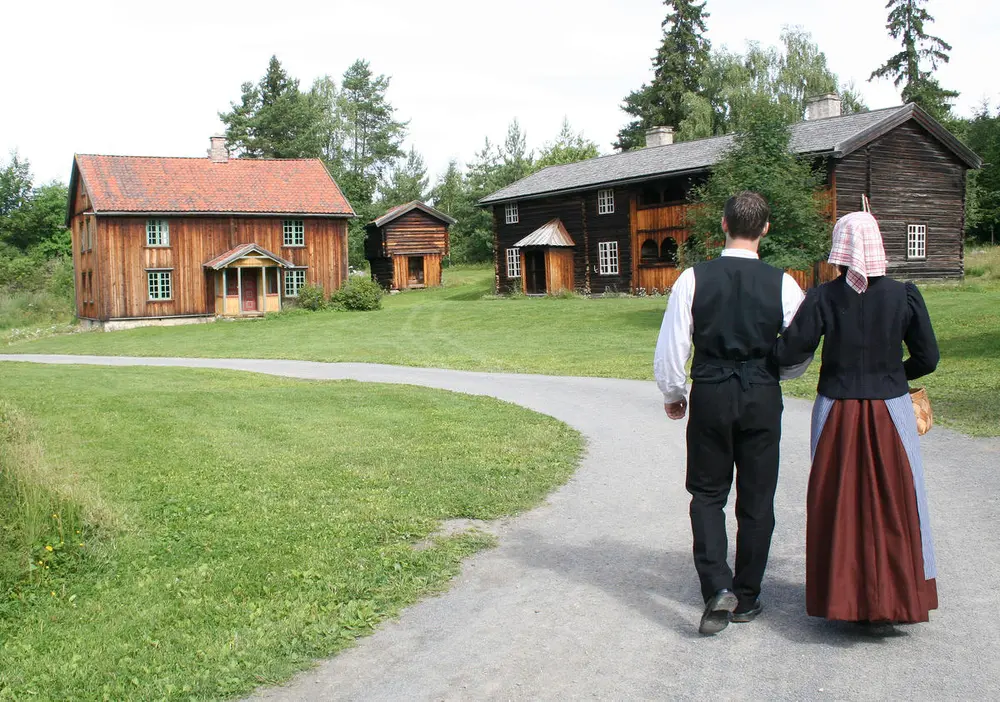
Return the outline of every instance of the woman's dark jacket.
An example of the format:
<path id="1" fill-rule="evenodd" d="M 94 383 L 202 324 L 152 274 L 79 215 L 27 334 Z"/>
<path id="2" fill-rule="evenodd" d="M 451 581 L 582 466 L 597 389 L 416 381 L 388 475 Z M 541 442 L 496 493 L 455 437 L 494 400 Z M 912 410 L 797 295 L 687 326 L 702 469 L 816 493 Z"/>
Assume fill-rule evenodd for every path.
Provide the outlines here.
<path id="1" fill-rule="evenodd" d="M 805 362 L 814 352 L 824 337 L 818 393 L 833 399 L 888 399 L 908 394 L 908 381 L 934 372 L 939 360 L 939 350 L 923 298 L 915 285 L 883 277 L 870 278 L 867 291 L 860 295 L 846 283 L 845 275 L 809 291 L 789 328 L 783 333 L 775 348 L 778 363 L 783 367 Z M 903 360 L 903 343 L 909 352 L 909 358 Z"/>

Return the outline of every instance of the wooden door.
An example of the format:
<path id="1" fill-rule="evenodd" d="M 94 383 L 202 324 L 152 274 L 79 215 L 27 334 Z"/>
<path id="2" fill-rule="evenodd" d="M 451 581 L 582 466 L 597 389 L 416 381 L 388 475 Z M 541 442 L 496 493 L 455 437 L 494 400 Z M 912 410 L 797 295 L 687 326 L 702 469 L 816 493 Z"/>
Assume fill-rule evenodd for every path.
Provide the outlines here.
<path id="1" fill-rule="evenodd" d="M 410 256 L 408 259 L 408 287 L 421 286 L 425 284 L 424 263 L 424 258 L 421 256 Z"/>
<path id="2" fill-rule="evenodd" d="M 254 312 L 258 311 L 258 271 L 255 269 L 243 269 L 242 278 L 242 310 L 245 312 Z"/>
<path id="3" fill-rule="evenodd" d="M 537 249 L 525 250 L 525 266 L 526 270 L 522 272 L 525 282 L 525 294 L 546 294 L 546 280 L 545 257 L 544 250 Z"/>

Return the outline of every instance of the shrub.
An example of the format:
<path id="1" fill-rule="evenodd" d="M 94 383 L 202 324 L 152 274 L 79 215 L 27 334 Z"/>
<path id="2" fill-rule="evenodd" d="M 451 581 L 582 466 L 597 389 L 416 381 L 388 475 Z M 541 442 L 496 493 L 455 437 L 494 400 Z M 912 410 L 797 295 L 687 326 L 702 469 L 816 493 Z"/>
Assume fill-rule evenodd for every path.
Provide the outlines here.
<path id="1" fill-rule="evenodd" d="M 352 276 L 342 288 L 330 297 L 331 304 L 346 310 L 361 311 L 377 310 L 382 308 L 381 299 L 384 293 L 380 285 L 371 279 Z"/>
<path id="2" fill-rule="evenodd" d="M 310 285 L 306 284 L 299 289 L 297 303 L 299 307 L 307 310 L 314 311 L 320 310 L 326 308 L 326 301 L 324 292 L 321 286 Z"/>

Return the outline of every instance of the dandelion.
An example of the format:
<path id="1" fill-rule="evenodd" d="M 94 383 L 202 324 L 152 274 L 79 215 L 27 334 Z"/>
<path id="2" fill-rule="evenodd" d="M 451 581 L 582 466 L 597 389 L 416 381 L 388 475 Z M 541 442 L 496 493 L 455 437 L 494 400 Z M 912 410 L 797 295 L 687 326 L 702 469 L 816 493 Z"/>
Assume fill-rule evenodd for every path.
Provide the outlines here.
<path id="1" fill-rule="evenodd" d="M 51 591 L 51 595 L 52 597 L 56 597 L 56 593 L 55 591 Z"/>
<path id="2" fill-rule="evenodd" d="M 52 552 L 53 552 L 54 548 L 50 545 L 46 545 L 45 548 L 47 551 Z"/>
<path id="3" fill-rule="evenodd" d="M 79 543 L 79 547 L 84 547 L 84 543 Z"/>

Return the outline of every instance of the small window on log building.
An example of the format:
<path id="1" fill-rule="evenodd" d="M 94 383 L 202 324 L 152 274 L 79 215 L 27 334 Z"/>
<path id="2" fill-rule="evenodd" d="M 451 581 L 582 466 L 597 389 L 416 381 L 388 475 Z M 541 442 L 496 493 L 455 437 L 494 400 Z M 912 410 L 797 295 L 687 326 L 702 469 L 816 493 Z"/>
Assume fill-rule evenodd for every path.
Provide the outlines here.
<path id="1" fill-rule="evenodd" d="M 148 299 L 152 301 L 163 300 L 170 300 L 172 297 L 172 271 L 147 271 L 148 289 Z"/>
<path id="2" fill-rule="evenodd" d="M 618 242 L 613 241 L 607 242 L 599 242 L 599 273 L 602 275 L 618 275 L 619 267 Z"/>
<path id="3" fill-rule="evenodd" d="M 505 224 L 515 224 L 519 222 L 519 215 L 517 203 L 508 203 L 505 207 Z"/>
<path id="4" fill-rule="evenodd" d="M 169 225 L 166 220 L 150 219 L 146 223 L 147 243 L 147 247 L 169 247 Z"/>
<path id="5" fill-rule="evenodd" d="M 914 260 L 919 260 L 926 259 L 926 225 L 908 225 L 907 240 L 907 259 Z"/>
<path id="6" fill-rule="evenodd" d="M 672 237 L 666 237 L 662 243 L 661 246 L 660 260 L 663 262 L 675 267 L 678 265 L 678 245 L 676 240 Z"/>
<path id="7" fill-rule="evenodd" d="M 519 248 L 508 248 L 506 252 L 507 270 L 507 278 L 520 278 L 521 274 L 520 265 L 520 253 Z"/>
<path id="8" fill-rule="evenodd" d="M 304 220 L 283 220 L 283 246 L 288 247 L 297 247 L 304 246 Z"/>
<path id="9" fill-rule="evenodd" d="M 304 286 L 306 281 L 306 271 L 303 269 L 296 269 L 292 270 L 288 270 L 285 275 L 285 297 L 297 297 L 299 292 L 300 288 Z"/>
<path id="10" fill-rule="evenodd" d="M 659 249 L 656 242 L 651 239 L 647 239 L 642 243 L 640 251 L 640 262 L 645 264 L 656 263 L 659 257 Z"/>
<path id="11" fill-rule="evenodd" d="M 615 210 L 614 201 L 614 189 L 604 189 L 598 191 L 598 215 L 613 214 Z"/>

